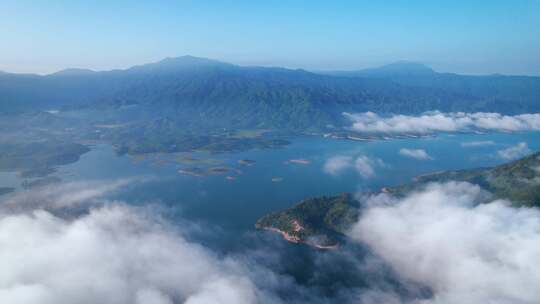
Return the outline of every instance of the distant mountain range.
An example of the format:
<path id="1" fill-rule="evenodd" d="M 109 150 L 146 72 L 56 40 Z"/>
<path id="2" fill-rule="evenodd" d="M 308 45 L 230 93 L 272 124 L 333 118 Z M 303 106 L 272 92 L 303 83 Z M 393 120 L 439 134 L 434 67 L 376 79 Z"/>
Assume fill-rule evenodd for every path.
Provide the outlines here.
<path id="1" fill-rule="evenodd" d="M 377 68 L 358 71 L 317 73 L 283 68 L 245 67 L 203 58 L 184 56 L 121 70 L 97 72 L 83 69 L 69 69 L 45 76 L 26 74 L 0 73 L 0 113 L 11 113 L 38 110 L 63 109 L 104 109 L 110 112 L 121 107 L 130 106 L 140 107 L 145 114 L 154 113 L 156 117 L 179 120 L 195 126 L 201 121 L 217 127 L 283 128 L 295 130 L 319 129 L 344 123 L 341 113 L 345 111 L 371 111 L 383 113 L 418 113 L 429 110 L 452 111 L 486 111 L 512 114 L 530 112 L 540 112 L 540 77 L 512 76 L 468 76 L 436 72 L 426 66 L 417 63 L 401 62 Z"/>
<path id="2" fill-rule="evenodd" d="M 385 78 L 410 77 L 434 77 L 437 73 L 431 68 L 423 64 L 414 62 L 404 61 L 396 62 L 376 68 L 372 68 L 360 70 L 346 71 L 338 71 L 326 72 L 326 74 L 338 76 L 353 77 L 362 77 Z"/>

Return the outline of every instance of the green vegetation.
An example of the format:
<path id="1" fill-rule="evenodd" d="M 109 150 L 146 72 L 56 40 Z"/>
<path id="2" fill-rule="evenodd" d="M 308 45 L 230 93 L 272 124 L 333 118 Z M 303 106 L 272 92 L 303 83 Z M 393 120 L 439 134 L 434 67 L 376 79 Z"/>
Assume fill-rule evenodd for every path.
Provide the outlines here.
<path id="1" fill-rule="evenodd" d="M 213 167 L 204 169 L 202 168 L 196 167 L 192 167 L 190 168 L 182 168 L 178 170 L 179 173 L 189 175 L 201 177 L 205 176 L 214 175 L 219 175 L 227 173 L 240 174 L 241 174 L 241 171 L 237 169 L 229 167 Z"/>
<path id="2" fill-rule="evenodd" d="M 61 182 L 60 178 L 49 175 L 55 172 L 57 166 L 69 164 L 78 161 L 81 155 L 89 151 L 87 146 L 75 143 L 50 139 L 43 139 L 45 140 L 28 142 L 22 141 L 16 142 L 4 142 L 0 143 L 0 171 L 18 171 L 19 177 L 27 179 L 23 181 L 21 186 L 26 189 L 45 186 Z M 0 195 L 14 191 L 14 188 L 0 187 Z"/>
<path id="3" fill-rule="evenodd" d="M 289 144 L 287 140 L 275 138 L 259 137 L 234 137 L 227 134 L 214 134 L 196 133 L 192 132 L 188 133 L 179 126 L 165 128 L 156 128 L 150 124 L 134 129 L 127 129 L 115 130 L 115 133 L 109 138 L 116 147 L 119 154 L 135 154 L 154 153 L 159 152 L 163 153 L 178 152 L 200 151 L 215 152 L 236 152 L 254 149 L 264 149 L 279 148 Z"/>
<path id="4" fill-rule="evenodd" d="M 0 143 L 0 171 L 21 171 L 21 176 L 26 177 L 36 177 L 48 175 L 54 171 L 53 167 L 72 163 L 78 161 L 81 155 L 89 151 L 88 147 L 80 144 L 62 141 L 50 140 L 41 141 L 14 143 Z"/>
<path id="5" fill-rule="evenodd" d="M 351 194 L 341 194 L 343 195 L 332 197 L 321 197 L 308 199 L 291 208 L 270 214 L 263 217 L 257 221 L 256 227 L 260 229 L 274 228 L 284 232 L 293 237 L 296 237 L 303 242 L 307 242 L 319 246 L 332 246 L 336 245 L 343 232 L 353 223 L 357 220 L 358 212 L 358 202 L 353 198 Z"/>
<path id="6" fill-rule="evenodd" d="M 338 196 L 312 198 L 304 201 L 288 209 L 268 214 L 257 221 L 255 228 L 277 230 L 293 237 L 295 241 L 315 245 L 327 246 L 337 244 L 343 233 L 356 222 L 359 211 L 359 202 L 355 201 L 351 194 L 343 194 Z M 420 176 L 410 183 L 392 188 L 384 188 L 384 192 L 397 196 L 403 196 L 431 182 L 464 181 L 476 184 L 493 194 L 495 198 L 501 198 L 510 200 L 517 206 L 540 207 L 540 151 L 522 159 L 495 167 L 443 172 Z M 304 229 L 297 229 L 299 224 Z"/>
<path id="7" fill-rule="evenodd" d="M 522 159 L 492 168 L 483 168 L 467 170 L 450 171 L 426 175 L 418 177 L 414 183 L 389 189 L 390 192 L 399 195 L 403 195 L 412 189 L 424 184 L 431 182 L 443 182 L 451 180 L 458 181 L 464 181 L 476 184 L 495 195 L 496 197 L 510 200 L 517 206 L 531 206 L 540 207 L 540 151 Z"/>
<path id="8" fill-rule="evenodd" d="M 96 73 L 59 73 L 44 76 L 34 75 L 0 74 L 0 127 L 7 142 L 23 137 L 27 140 L 39 142 L 42 138 L 75 142 L 106 142 L 116 146 L 119 154 L 136 154 L 193 151 L 227 152 L 280 147 L 287 144 L 286 136 L 301 134 L 328 134 L 332 137 L 354 140 L 376 139 L 344 130 L 351 122 L 344 119 L 343 112 L 365 112 L 413 114 L 431 110 L 448 111 L 487 111 L 508 114 L 540 112 L 540 77 L 470 76 L 437 73 L 426 67 L 410 64 L 400 64 L 367 71 L 322 75 L 306 71 L 277 68 L 245 67 L 199 58 L 187 56 L 121 70 Z"/>
<path id="9" fill-rule="evenodd" d="M 278 68 L 244 67 L 195 57 L 180 57 L 122 70 L 84 74 L 60 73 L 44 76 L 34 75 L 0 74 L 0 113 L 12 113 L 54 109 L 64 111 L 82 110 L 95 111 L 95 125 L 104 126 L 111 131 L 125 125 L 137 120 L 167 119 L 180 124 L 187 130 L 217 130 L 225 128 L 236 131 L 236 136 L 243 138 L 259 135 L 252 130 L 276 129 L 297 132 L 317 132 L 344 125 L 342 112 L 417 113 L 431 110 L 450 111 L 488 111 L 509 114 L 540 111 L 540 77 L 504 76 L 470 76 L 436 73 L 427 68 L 407 65 L 396 65 L 366 72 L 336 73 L 332 75 L 323 75 L 300 70 Z M 107 117 L 115 117 L 111 122 Z"/>

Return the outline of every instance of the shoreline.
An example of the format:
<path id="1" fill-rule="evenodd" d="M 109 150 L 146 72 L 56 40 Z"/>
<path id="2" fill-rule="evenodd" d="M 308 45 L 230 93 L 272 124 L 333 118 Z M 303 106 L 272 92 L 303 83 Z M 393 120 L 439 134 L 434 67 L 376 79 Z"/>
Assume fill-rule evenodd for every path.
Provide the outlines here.
<path id="1" fill-rule="evenodd" d="M 302 240 L 298 237 L 296 236 L 292 236 L 288 233 L 277 228 L 273 227 L 261 227 L 256 225 L 256 229 L 263 230 L 264 230 L 277 233 L 281 235 L 283 239 L 291 243 L 298 244 L 303 244 L 317 249 L 326 250 L 334 250 L 339 248 L 341 244 L 337 243 L 334 245 L 323 245 L 307 241 Z"/>

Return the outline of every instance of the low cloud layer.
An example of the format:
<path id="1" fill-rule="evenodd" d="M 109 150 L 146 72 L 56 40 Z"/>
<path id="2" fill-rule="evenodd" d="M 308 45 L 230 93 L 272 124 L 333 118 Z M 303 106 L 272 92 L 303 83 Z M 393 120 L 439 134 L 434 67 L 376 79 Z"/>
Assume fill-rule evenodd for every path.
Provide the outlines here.
<path id="1" fill-rule="evenodd" d="M 337 284 L 334 276 L 346 273 L 356 280 L 363 278 L 371 285 L 365 288 L 351 288 L 346 284 L 334 285 L 335 298 L 324 298 L 318 289 L 299 285 L 289 278 L 272 271 L 259 261 L 269 261 L 268 250 L 277 255 L 279 247 L 270 246 L 259 249 L 253 244 L 251 252 L 236 256 L 217 253 L 191 240 L 181 226 L 173 226 L 150 209 L 108 200 L 107 195 L 126 185 L 126 180 L 115 183 L 76 183 L 15 194 L 2 202 L 11 206 L 0 211 L 0 303 L 36 304 L 91 303 L 137 304 L 278 303 L 324 303 L 331 302 L 368 304 L 381 303 L 538 303 L 540 293 L 535 285 L 540 279 L 540 212 L 536 209 L 518 209 L 510 207 L 504 200 L 477 206 L 491 196 L 478 187 L 465 183 L 433 184 L 400 200 L 385 194 L 366 198 L 361 218 L 351 231 L 350 236 L 361 243 L 361 249 L 367 244 L 376 255 L 364 260 L 362 250 L 345 246 L 338 251 L 325 254 L 311 252 L 306 254 L 315 256 L 313 280 L 326 285 Z M 367 163 L 371 168 L 384 165 L 377 159 L 345 156 L 328 162 L 330 168 L 341 170 L 357 170 Z M 68 206 L 91 208 L 76 217 L 59 215 L 55 211 Z M 306 260 L 293 254 L 285 257 L 286 261 L 302 264 Z M 289 254 L 298 253 L 297 248 L 281 242 Z M 21 202 L 25 208 L 11 208 Z M 38 205 L 41 196 L 45 205 Z"/>
<path id="2" fill-rule="evenodd" d="M 334 176 L 338 176 L 348 170 L 353 169 L 363 178 L 367 179 L 376 175 L 376 168 L 385 166 L 384 162 L 380 159 L 376 158 L 371 158 L 365 155 L 361 155 L 355 158 L 348 156 L 335 156 L 328 159 L 325 163 L 323 167 L 323 171 L 329 174 Z"/>
<path id="3" fill-rule="evenodd" d="M 403 148 L 398 152 L 402 155 L 405 156 L 419 160 L 431 160 L 432 158 L 425 150 L 421 149 L 411 149 Z"/>
<path id="4" fill-rule="evenodd" d="M 369 197 L 365 203 L 366 209 L 358 222 L 350 232 L 350 236 L 356 240 L 369 245 L 375 253 L 382 257 L 402 278 L 425 285 L 433 291 L 433 297 L 420 303 L 462 303 L 466 304 L 487 303 L 538 303 L 540 299 L 540 290 L 537 285 L 540 280 L 540 211 L 535 208 L 514 208 L 509 206 L 509 202 L 499 200 L 486 204 L 478 204 L 490 196 L 475 185 L 451 182 L 444 184 L 431 184 L 424 189 L 399 200 L 385 194 Z"/>
<path id="5" fill-rule="evenodd" d="M 401 115 L 383 116 L 370 112 L 363 113 L 344 113 L 345 117 L 352 121 L 351 129 L 355 131 L 367 133 L 391 133 L 395 134 L 406 133 L 423 134 L 439 132 L 455 132 L 479 130 L 490 131 L 536 131 L 540 130 L 540 114 L 525 114 L 510 116 L 497 113 L 487 113 L 483 112 L 469 113 L 456 112 L 450 113 L 430 112 L 417 116 Z"/>
<path id="6" fill-rule="evenodd" d="M 371 278 L 368 283 L 395 293 L 393 287 L 386 287 L 386 273 L 377 269 L 366 271 L 361 257 L 346 251 L 316 255 L 308 251 L 297 257 L 297 247 L 284 242 L 277 235 L 261 233 L 240 236 L 250 240 L 249 250 L 222 252 L 208 244 L 203 245 L 195 241 L 199 234 L 209 233 L 211 240 L 219 238 L 219 229 L 177 219 L 172 224 L 160 216 L 160 205 L 135 207 L 119 201 L 111 200 L 124 187 L 130 186 L 135 180 L 66 183 L 16 193 L 0 199 L 0 303 L 35 304 L 62 304 L 67 303 L 94 304 L 174 304 L 179 303 L 198 304 L 229 303 L 239 304 L 256 303 L 271 304 L 290 303 L 326 303 L 331 302 L 372 304 L 372 301 L 357 300 L 370 296 L 372 291 L 348 286 L 349 280 L 340 278 L 345 274 L 356 282 L 368 274 Z M 281 274 L 292 264 L 314 266 L 309 283 L 298 284 L 290 276 Z M 362 270 L 356 274 L 355 266 Z"/>
<path id="7" fill-rule="evenodd" d="M 141 303 L 174 303 L 182 301 L 189 303 L 254 303 L 257 296 L 252 282 L 241 274 L 241 268 L 232 261 L 221 262 L 200 246 L 189 243 L 180 236 L 165 229 L 126 206 L 117 205 L 93 210 L 87 215 L 72 221 L 63 220 L 45 211 L 36 211 L 29 214 L 11 215 L 0 219 L 0 267 L 2 271 L 0 278 L 0 302 L 5 303 Z"/>
<path id="8" fill-rule="evenodd" d="M 179 230 L 146 209 L 132 207 L 120 202 L 105 201 L 104 195 L 126 184 L 126 180 L 113 183 L 81 183 L 67 184 L 63 187 L 50 187 L 17 194 L 2 203 L 8 204 L 0 212 L 0 303 L 36 304 L 89 303 L 139 304 L 204 303 L 275 303 L 273 295 L 265 291 L 265 285 L 272 286 L 272 273 L 227 256 L 221 257 L 202 246 L 187 240 Z M 68 206 L 90 206 L 89 210 L 78 216 L 59 216 L 53 212 Z M 261 286 L 256 286 L 254 279 L 262 276 L 267 282 Z M 20 208 L 12 208 L 17 202 L 25 205 Z"/>
<path id="9" fill-rule="evenodd" d="M 529 148 L 526 142 L 521 142 L 516 145 L 508 148 L 497 151 L 497 155 L 501 158 L 507 160 L 513 160 L 518 158 L 523 157 L 531 153 L 532 152 Z"/>

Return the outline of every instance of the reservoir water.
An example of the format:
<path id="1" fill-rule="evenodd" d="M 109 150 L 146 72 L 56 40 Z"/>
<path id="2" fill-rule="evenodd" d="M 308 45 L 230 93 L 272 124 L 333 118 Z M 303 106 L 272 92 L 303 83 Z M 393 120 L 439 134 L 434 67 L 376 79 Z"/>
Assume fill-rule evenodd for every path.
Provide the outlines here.
<path id="1" fill-rule="evenodd" d="M 64 181 L 113 180 L 125 178 L 142 180 L 115 194 L 115 199 L 123 200 L 131 204 L 162 204 L 170 209 L 170 214 L 203 224 L 217 226 L 227 231 L 242 232 L 252 230 L 256 219 L 269 212 L 288 207 L 308 197 L 337 194 L 343 192 L 370 191 L 407 182 L 415 176 L 435 171 L 461 169 L 496 165 L 509 161 L 499 155 L 499 151 L 525 142 L 529 151 L 540 150 L 540 133 L 515 133 L 507 134 L 495 133 L 491 134 L 443 134 L 433 137 L 375 141 L 356 141 L 338 140 L 315 137 L 292 138 L 289 146 L 279 149 L 213 154 L 203 152 L 153 155 L 142 157 L 118 156 L 109 145 L 96 145 L 90 152 L 83 155 L 78 162 L 60 167 L 55 174 Z M 353 166 L 337 174 L 330 174 L 324 171 L 325 163 L 334 156 L 365 157 L 374 171 L 371 176 L 361 176 Z M 400 149 L 423 149 L 430 159 L 416 159 L 400 154 Z M 0 184 L 14 186 L 20 182 L 13 173 L 1 173 Z M 216 173 L 200 176 L 179 173 L 180 169 L 189 170 L 195 168 L 203 173 L 212 168 L 218 168 Z M 253 164 L 240 164 L 239 160 L 254 160 Z"/>

